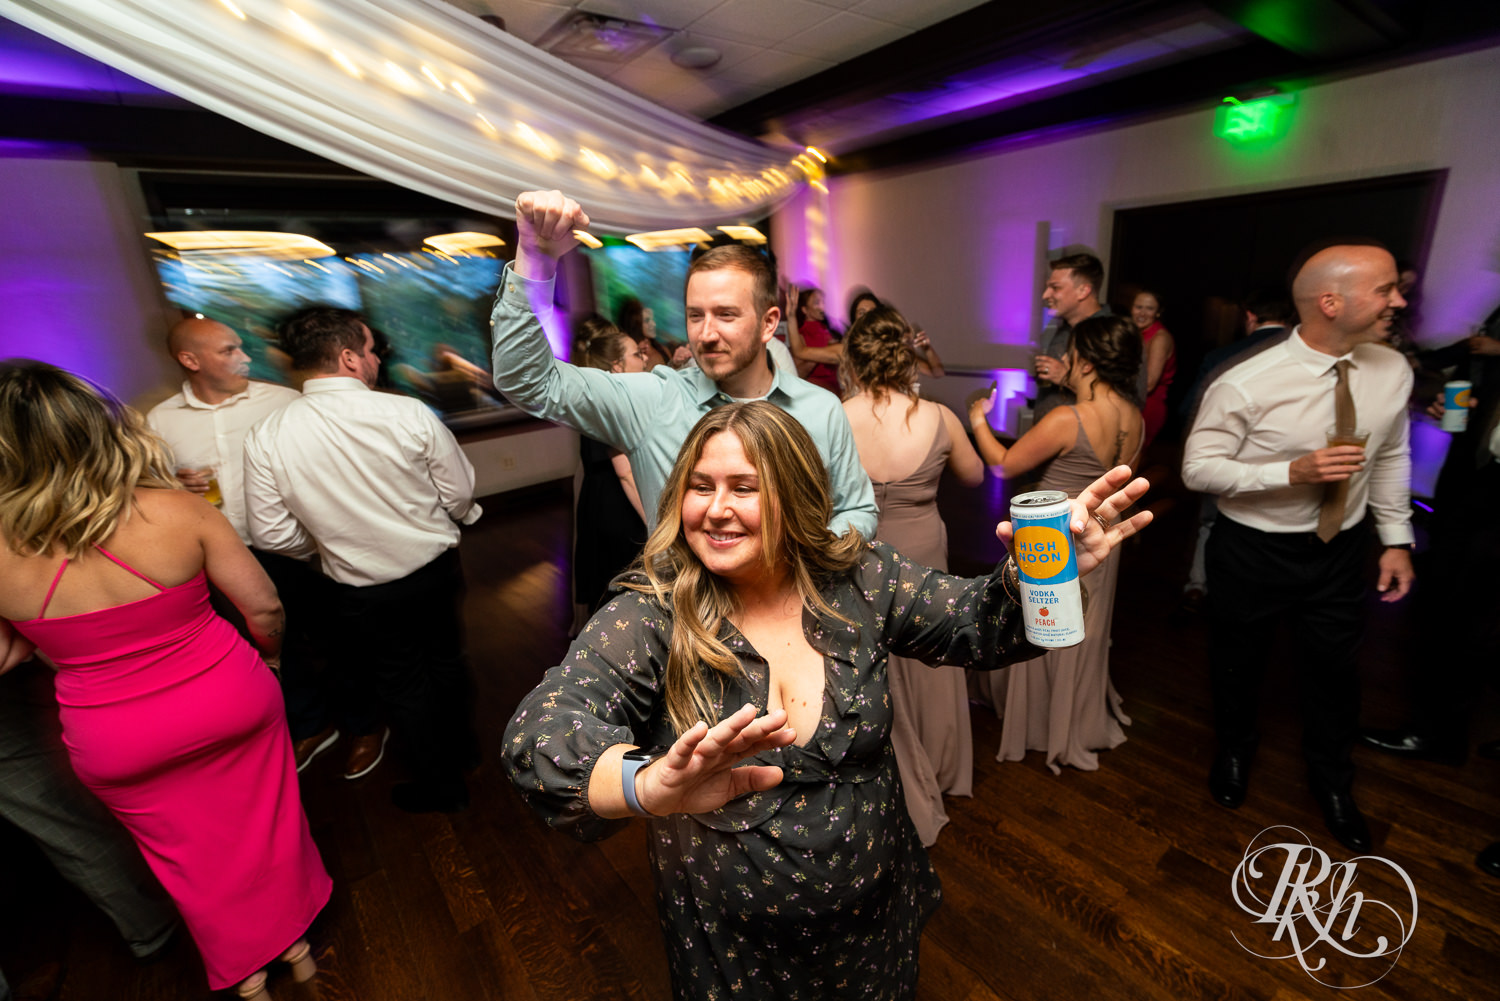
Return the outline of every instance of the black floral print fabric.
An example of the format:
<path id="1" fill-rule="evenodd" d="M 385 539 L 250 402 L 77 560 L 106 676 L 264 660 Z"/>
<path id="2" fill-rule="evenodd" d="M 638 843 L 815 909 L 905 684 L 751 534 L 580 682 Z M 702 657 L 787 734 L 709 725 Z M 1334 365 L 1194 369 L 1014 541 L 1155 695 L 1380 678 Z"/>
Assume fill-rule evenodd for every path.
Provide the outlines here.
<path id="1" fill-rule="evenodd" d="M 775 789 L 742 797 L 711 813 L 650 819 L 649 848 L 675 992 L 679 999 L 902 999 L 915 997 L 921 928 L 941 900 L 940 884 L 905 810 L 889 738 L 892 717 L 885 662 L 892 653 L 932 663 L 991 670 L 1041 653 L 1025 642 L 1019 609 L 1005 593 L 998 569 L 987 578 L 963 579 L 915 565 L 884 545 L 872 544 L 849 576 L 824 591 L 824 598 L 848 623 L 804 613 L 804 635 L 824 656 L 827 679 L 820 725 L 805 743 L 758 755 L 755 762 L 782 766 L 784 781 Z M 676 738 L 660 706 L 672 625 L 669 615 L 648 596 L 624 590 L 605 605 L 575 642 L 566 659 L 519 705 L 505 736 L 506 765 L 519 791 L 549 824 L 586 841 L 606 837 L 629 821 L 601 819 L 589 809 L 586 793 L 594 762 L 616 743 L 665 748 Z M 739 659 L 743 676 L 720 680 L 716 703 L 722 717 L 751 702 L 765 712 L 769 693 L 768 664 L 735 629 L 727 626 L 723 638 Z"/>

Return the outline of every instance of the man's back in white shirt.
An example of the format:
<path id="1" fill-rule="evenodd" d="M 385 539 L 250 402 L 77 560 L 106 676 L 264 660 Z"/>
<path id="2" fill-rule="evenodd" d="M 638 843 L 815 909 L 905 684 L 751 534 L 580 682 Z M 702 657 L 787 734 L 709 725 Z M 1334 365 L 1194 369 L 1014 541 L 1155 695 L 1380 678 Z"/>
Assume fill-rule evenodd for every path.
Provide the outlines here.
<path id="1" fill-rule="evenodd" d="M 250 532 L 258 547 L 291 555 L 321 554 L 324 572 L 335 581 L 358 586 L 386 583 L 416 571 L 459 542 L 459 523 L 472 524 L 482 512 L 473 501 L 474 473 L 452 434 L 423 403 L 404 396 L 373 392 L 357 378 L 326 377 L 307 380 L 301 397 L 254 428 L 245 444 L 246 500 Z"/>

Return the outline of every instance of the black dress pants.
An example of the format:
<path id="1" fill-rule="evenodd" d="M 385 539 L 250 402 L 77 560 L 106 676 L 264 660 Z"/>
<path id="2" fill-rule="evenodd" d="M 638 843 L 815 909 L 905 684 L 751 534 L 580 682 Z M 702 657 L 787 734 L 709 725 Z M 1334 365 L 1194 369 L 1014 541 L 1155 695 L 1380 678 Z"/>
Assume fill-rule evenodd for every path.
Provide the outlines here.
<path id="1" fill-rule="evenodd" d="M 1357 735 L 1360 692 L 1355 656 L 1362 634 L 1369 531 L 1363 524 L 1347 530 L 1325 544 L 1312 533 L 1267 533 L 1244 525 L 1221 512 L 1207 543 L 1208 610 L 1211 624 L 1210 663 L 1216 734 L 1221 751 L 1251 754 L 1258 742 L 1257 719 L 1262 676 L 1280 623 L 1290 625 L 1297 650 L 1296 669 L 1304 724 L 1303 747 L 1311 783 L 1317 792 L 1348 792 L 1354 775 L 1350 752 Z"/>
<path id="2" fill-rule="evenodd" d="M 398 735 L 405 741 L 416 780 L 442 791 L 463 787 L 463 770 L 475 758 L 477 743 L 471 722 L 472 684 L 465 652 L 462 613 L 464 582 L 457 549 L 449 549 L 425 566 L 396 581 L 361 587 L 335 583 L 340 634 L 353 671 L 367 677 Z"/>
<path id="3" fill-rule="evenodd" d="M 358 664 L 348 664 L 330 629 L 335 585 L 308 562 L 252 548 L 252 553 L 275 584 L 286 614 L 280 675 L 290 732 L 294 743 L 318 733 L 327 725 L 334 725 L 346 736 L 357 737 L 376 733 L 380 724 L 380 714 L 368 679 L 361 675 Z"/>

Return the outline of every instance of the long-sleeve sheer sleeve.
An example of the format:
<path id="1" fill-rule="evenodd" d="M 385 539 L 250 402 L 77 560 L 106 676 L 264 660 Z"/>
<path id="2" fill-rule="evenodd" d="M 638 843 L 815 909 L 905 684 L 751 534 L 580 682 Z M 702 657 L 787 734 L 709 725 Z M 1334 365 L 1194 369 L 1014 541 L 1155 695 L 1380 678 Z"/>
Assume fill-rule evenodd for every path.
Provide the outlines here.
<path id="1" fill-rule="evenodd" d="M 984 578 L 961 578 L 916 564 L 884 544 L 875 544 L 858 569 L 858 581 L 868 599 L 885 604 L 876 620 L 890 652 L 931 664 L 990 670 L 1037 657 L 1046 652 L 1026 642 L 1022 610 L 1007 594 L 1002 580 L 1004 561 Z"/>
<path id="2" fill-rule="evenodd" d="M 628 590 L 611 601 L 593 618 L 575 642 L 563 663 L 549 670 L 539 685 L 522 700 L 505 731 L 504 760 L 507 773 L 528 804 L 550 825 L 584 841 L 600 840 L 620 830 L 628 821 L 600 819 L 590 808 L 587 795 L 591 773 L 601 754 L 616 743 L 649 746 L 660 721 L 662 685 L 670 635 L 666 617 L 648 598 Z"/>

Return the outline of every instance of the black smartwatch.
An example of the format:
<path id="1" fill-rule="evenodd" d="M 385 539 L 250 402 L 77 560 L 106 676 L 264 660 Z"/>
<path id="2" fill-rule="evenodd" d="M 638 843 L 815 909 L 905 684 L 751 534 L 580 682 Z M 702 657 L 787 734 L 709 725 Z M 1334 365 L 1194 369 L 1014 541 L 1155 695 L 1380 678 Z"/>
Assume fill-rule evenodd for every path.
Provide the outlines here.
<path id="1" fill-rule="evenodd" d="M 637 773 L 648 764 L 662 755 L 660 751 L 636 748 L 626 752 L 622 758 L 621 769 L 622 793 L 627 807 L 632 814 L 642 817 L 654 816 L 643 808 L 636 795 L 635 781 Z"/>

